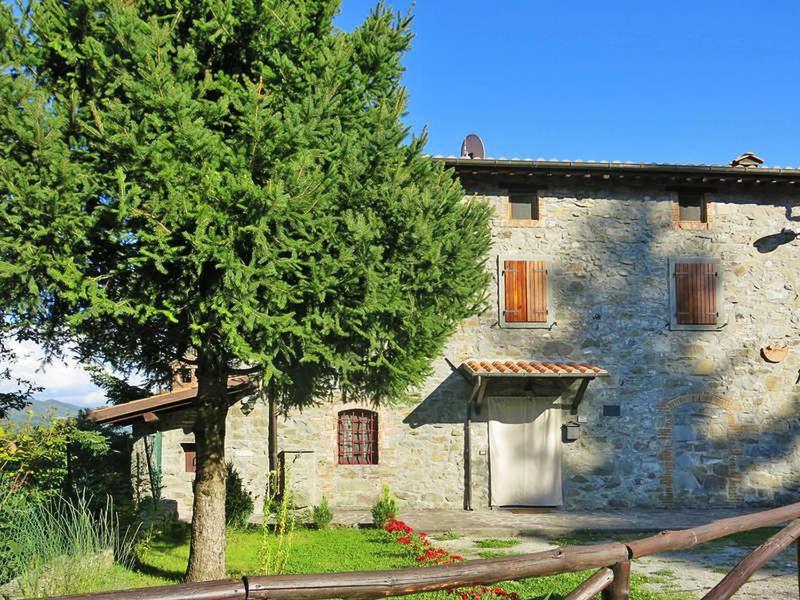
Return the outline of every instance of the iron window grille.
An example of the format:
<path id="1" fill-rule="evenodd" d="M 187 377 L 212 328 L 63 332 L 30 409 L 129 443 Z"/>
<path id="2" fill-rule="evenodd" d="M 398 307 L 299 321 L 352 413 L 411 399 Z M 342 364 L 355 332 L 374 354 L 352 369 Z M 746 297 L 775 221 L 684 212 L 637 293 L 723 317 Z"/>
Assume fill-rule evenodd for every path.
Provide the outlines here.
<path id="1" fill-rule="evenodd" d="M 359 464 L 357 465 L 378 464 L 378 416 L 376 412 L 364 409 L 353 409 L 338 412 L 338 463 L 346 465 Z"/>

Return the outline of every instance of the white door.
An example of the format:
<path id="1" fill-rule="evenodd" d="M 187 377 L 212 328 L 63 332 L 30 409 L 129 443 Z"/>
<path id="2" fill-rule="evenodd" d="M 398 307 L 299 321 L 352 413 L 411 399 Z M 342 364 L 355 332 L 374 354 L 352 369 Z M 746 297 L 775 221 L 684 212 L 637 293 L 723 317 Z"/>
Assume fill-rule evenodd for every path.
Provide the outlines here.
<path id="1" fill-rule="evenodd" d="M 548 399 L 514 398 L 488 398 L 491 501 L 492 506 L 561 506 L 562 500 L 561 459 L 561 409 L 554 406 L 552 398 Z"/>

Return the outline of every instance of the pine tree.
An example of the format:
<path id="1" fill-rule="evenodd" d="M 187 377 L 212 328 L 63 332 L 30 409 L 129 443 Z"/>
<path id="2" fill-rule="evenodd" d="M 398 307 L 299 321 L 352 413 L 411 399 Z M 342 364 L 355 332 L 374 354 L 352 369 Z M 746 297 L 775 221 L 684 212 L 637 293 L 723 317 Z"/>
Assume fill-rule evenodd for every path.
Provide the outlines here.
<path id="1" fill-rule="evenodd" d="M 194 354 L 199 384 L 195 427 L 197 466 L 188 580 L 224 577 L 225 403 L 227 379 L 232 373 L 252 372 L 284 407 L 301 404 L 326 391 L 380 401 L 397 396 L 424 379 L 430 363 L 460 321 L 482 308 L 487 280 L 483 262 L 489 244 L 488 209 L 483 203 L 462 201 L 462 191 L 452 174 L 423 154 L 425 135 L 413 138 L 402 121 L 407 101 L 400 60 L 411 42 L 411 17 L 396 15 L 380 5 L 350 34 L 333 27 L 339 0 L 33 0 L 21 12 L 2 7 L 0 96 L 5 108 L 0 115 L 0 293 L 6 333 L 35 339 L 52 351 L 73 346 L 81 359 L 101 360 L 119 371 L 134 369 L 167 381 L 170 362 Z"/>

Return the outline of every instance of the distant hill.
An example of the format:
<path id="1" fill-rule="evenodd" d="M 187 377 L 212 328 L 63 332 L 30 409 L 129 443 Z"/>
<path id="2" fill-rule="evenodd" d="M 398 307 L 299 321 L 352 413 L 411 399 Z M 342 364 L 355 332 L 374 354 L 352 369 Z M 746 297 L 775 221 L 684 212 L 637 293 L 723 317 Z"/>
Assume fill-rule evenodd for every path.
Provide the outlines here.
<path id="1" fill-rule="evenodd" d="M 82 407 L 52 399 L 48 399 L 39 401 L 35 400 L 28 406 L 21 410 L 10 411 L 7 418 L 15 422 L 26 422 L 30 417 L 34 423 L 45 421 L 51 415 L 61 418 L 77 416 Z M 31 418 L 30 413 L 33 413 Z"/>

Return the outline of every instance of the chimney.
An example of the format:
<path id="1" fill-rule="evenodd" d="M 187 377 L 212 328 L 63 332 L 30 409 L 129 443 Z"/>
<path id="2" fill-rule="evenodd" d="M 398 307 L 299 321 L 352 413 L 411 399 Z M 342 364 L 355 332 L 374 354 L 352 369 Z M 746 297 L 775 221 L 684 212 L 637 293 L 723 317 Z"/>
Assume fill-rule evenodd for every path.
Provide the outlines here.
<path id="1" fill-rule="evenodd" d="M 757 167 L 763 164 L 764 160 L 752 152 L 745 152 L 730 162 L 730 166 L 735 167 L 745 167 L 743 168 Z"/>

